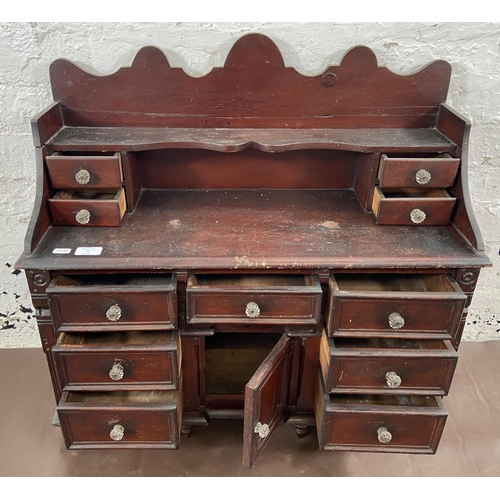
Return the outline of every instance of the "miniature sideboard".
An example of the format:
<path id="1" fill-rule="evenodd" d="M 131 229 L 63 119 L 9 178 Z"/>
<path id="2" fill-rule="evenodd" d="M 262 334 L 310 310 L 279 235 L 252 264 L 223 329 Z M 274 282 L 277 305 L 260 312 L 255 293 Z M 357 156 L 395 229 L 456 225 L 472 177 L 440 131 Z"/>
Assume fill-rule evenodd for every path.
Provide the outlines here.
<path id="1" fill-rule="evenodd" d="M 471 207 L 467 178 L 469 123 L 445 104 L 452 67 L 445 61 L 435 61 L 412 75 L 400 76 L 380 66 L 369 47 L 354 47 L 321 74 L 309 78 L 286 66 L 274 41 L 253 33 L 236 41 L 223 66 L 198 79 L 170 66 L 162 51 L 151 46 L 140 50 L 130 67 L 99 77 L 63 59 L 49 67 L 54 104 L 32 120 L 37 166 L 37 190 L 34 210 L 18 266 L 26 272 L 54 392 L 58 419 L 67 448 L 178 448 L 189 435 L 194 439 L 212 419 L 243 419 L 243 465 L 252 466 L 279 423 L 291 424 L 291 439 L 316 429 L 320 450 L 435 453 L 448 415 L 442 398 L 448 394 L 458 358 L 458 348 L 481 267 L 490 266 Z"/>

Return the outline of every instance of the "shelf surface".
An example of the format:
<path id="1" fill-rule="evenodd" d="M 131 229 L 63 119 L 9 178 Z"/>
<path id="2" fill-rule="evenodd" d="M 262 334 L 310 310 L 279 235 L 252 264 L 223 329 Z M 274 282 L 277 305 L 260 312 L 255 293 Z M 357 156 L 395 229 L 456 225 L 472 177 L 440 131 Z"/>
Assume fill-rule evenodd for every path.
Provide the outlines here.
<path id="1" fill-rule="evenodd" d="M 438 131 L 432 128 L 379 129 L 375 128 L 357 129 L 279 129 L 227 128 L 159 128 L 137 127 L 62 127 L 47 143 L 48 148 L 57 151 L 94 151 L 99 148 L 109 151 L 136 151 L 162 148 L 196 148 L 227 152 L 235 152 L 251 147 L 268 152 L 277 152 L 301 149 L 333 149 L 363 152 L 451 152 L 456 145 Z"/>
<path id="2" fill-rule="evenodd" d="M 376 225 L 373 213 L 364 213 L 354 193 L 348 190 L 144 190 L 135 213 L 125 213 L 121 227 L 93 227 L 51 226 L 33 253 L 21 257 L 17 266 L 28 269 L 80 270 L 231 269 L 294 269 L 337 268 L 342 269 L 479 267 L 490 263 L 486 257 L 472 249 L 452 226 L 390 226 Z M 78 247 L 102 247 L 102 254 L 93 256 L 73 255 Z M 53 254 L 56 248 L 71 249 L 68 255 Z"/>

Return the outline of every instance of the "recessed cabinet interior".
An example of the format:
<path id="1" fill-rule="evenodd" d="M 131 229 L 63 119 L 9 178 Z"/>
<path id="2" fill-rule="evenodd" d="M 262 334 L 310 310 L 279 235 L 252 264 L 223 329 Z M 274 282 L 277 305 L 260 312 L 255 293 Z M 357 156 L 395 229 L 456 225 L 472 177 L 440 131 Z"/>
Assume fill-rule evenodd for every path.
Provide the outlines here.
<path id="1" fill-rule="evenodd" d="M 16 265 L 26 272 L 54 391 L 55 407 L 67 448 L 179 448 L 187 437 L 195 441 L 212 419 L 243 419 L 242 465 L 253 466 L 278 425 L 285 423 L 300 436 L 316 434 L 320 450 L 435 453 L 448 415 L 443 401 L 451 387 L 467 313 L 481 269 L 489 264 L 468 197 L 467 160 L 469 124 L 445 104 L 452 69 L 446 61 L 435 61 L 413 75 L 399 76 L 380 66 L 368 47 L 356 47 L 318 76 L 306 77 L 285 66 L 278 46 L 264 35 L 250 34 L 236 41 L 223 66 L 200 78 L 191 78 L 182 69 L 170 67 L 162 51 L 150 46 L 139 51 L 131 66 L 106 76 L 94 76 L 66 60 L 55 61 L 50 68 L 54 104 L 32 120 L 37 164 L 37 194 L 23 254 Z"/>

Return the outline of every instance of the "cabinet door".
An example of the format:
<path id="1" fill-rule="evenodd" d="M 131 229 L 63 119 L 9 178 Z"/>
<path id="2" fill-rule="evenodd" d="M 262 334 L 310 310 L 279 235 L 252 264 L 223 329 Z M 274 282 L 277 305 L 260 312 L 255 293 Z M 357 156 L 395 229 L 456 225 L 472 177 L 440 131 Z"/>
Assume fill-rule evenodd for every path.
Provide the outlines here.
<path id="1" fill-rule="evenodd" d="M 273 431 L 283 416 L 286 407 L 289 381 L 289 360 L 291 352 L 292 339 L 284 334 L 250 380 L 245 387 L 244 427 L 243 446 L 243 466 L 251 467 L 267 443 Z"/>

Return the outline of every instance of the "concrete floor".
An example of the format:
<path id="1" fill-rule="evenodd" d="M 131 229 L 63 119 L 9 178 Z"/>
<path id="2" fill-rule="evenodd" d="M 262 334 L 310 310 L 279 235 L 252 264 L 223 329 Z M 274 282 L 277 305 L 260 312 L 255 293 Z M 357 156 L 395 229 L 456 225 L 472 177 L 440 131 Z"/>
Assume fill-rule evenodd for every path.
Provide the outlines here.
<path id="1" fill-rule="evenodd" d="M 444 399 L 449 415 L 440 444 L 436 455 L 406 455 L 339 452 L 319 452 L 314 428 L 302 439 L 297 439 L 293 427 L 280 425 L 252 470 L 241 466 L 243 423 L 239 421 L 212 421 L 208 427 L 194 428 L 191 438 L 181 438 L 181 449 L 172 451 L 146 450 L 95 450 L 69 451 L 65 449 L 60 430 L 50 424 L 55 407 L 44 354 L 39 349 L 0 349 L 0 476 L 58 477 L 62 476 L 97 477 L 130 476 L 140 477 L 163 476 L 233 477 L 336 476 L 358 477 L 413 476 L 500 476 L 500 340 L 482 343 L 462 343 L 459 352 L 460 358 L 449 396 Z"/>

